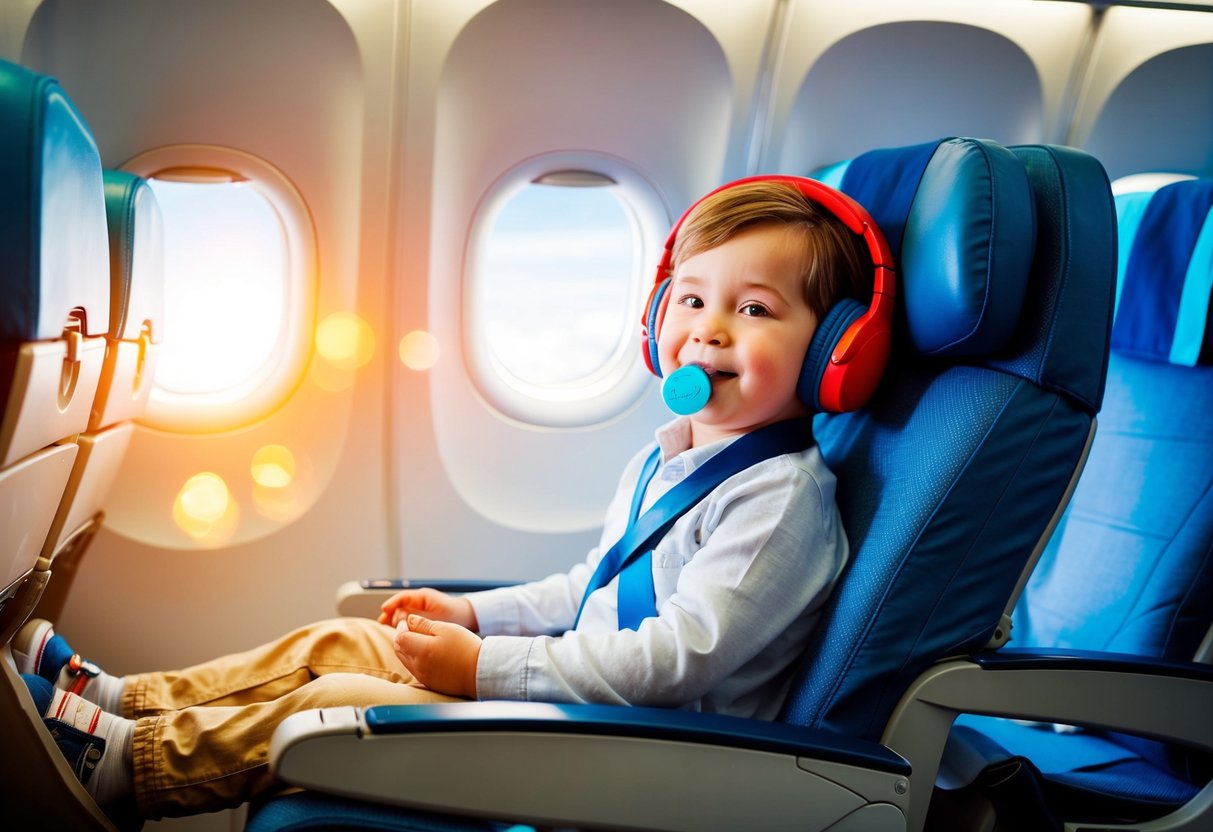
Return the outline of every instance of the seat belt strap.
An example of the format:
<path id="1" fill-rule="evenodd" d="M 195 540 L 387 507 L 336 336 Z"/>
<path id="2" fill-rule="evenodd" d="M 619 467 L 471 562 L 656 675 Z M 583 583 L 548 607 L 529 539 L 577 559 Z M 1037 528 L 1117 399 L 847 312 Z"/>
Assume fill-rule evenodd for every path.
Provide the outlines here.
<path id="1" fill-rule="evenodd" d="M 637 629 L 644 618 L 655 615 L 655 596 L 652 569 L 652 551 L 648 550 L 620 570 L 617 594 L 617 617 L 619 629 Z M 661 448 L 657 447 L 650 455 L 639 476 L 634 491 L 628 524 L 629 528 L 635 524 L 638 518 L 648 486 L 661 463 Z"/>
<path id="2" fill-rule="evenodd" d="M 656 615 L 651 562 L 651 549 L 681 516 L 727 479 L 761 461 L 788 453 L 801 452 L 812 444 L 811 420 L 803 418 L 779 422 L 744 435 L 696 468 L 692 473 L 663 496 L 643 515 L 635 516 L 622 536 L 601 559 L 584 593 L 574 626 L 576 627 L 590 595 L 620 574 L 618 604 L 620 629 L 636 629 L 644 618 Z M 649 480 L 656 471 L 660 450 L 649 458 L 633 496 L 633 511 L 638 512 Z M 634 575 L 625 579 L 622 574 L 634 563 Z M 647 567 L 638 564 L 643 559 Z"/>

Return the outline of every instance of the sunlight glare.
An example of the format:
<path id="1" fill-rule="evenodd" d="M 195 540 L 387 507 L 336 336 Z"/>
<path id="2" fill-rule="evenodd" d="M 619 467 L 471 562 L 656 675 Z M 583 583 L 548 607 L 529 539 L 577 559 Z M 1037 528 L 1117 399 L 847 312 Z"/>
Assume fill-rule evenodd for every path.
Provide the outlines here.
<path id="1" fill-rule="evenodd" d="M 165 333 L 154 381 L 159 388 L 177 393 L 211 394 L 240 385 L 276 360 L 283 333 L 287 266 L 284 229 L 274 208 L 258 190 L 233 183 L 213 184 L 186 183 L 151 179 L 151 186 L 163 211 L 166 283 L 165 298 Z"/>

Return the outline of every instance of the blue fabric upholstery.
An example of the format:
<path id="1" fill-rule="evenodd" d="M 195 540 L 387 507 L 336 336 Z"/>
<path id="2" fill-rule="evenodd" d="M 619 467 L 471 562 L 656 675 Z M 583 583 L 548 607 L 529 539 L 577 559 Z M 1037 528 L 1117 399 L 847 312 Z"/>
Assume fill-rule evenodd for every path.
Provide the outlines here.
<path id="1" fill-rule="evenodd" d="M 0 180 L 0 257 L 4 257 L 0 289 L 5 300 L 0 306 L 0 341 L 20 342 L 59 338 L 69 313 L 78 306 L 85 310 L 85 335 L 104 335 L 108 330 L 109 316 L 107 231 L 105 227 L 100 158 L 92 136 L 82 117 L 55 80 L 0 60 Z"/>
<path id="2" fill-rule="evenodd" d="M 1073 647 L 1190 660 L 1209 625 L 1213 596 L 1213 463 L 1213 367 L 1170 364 L 1171 338 L 1159 338 L 1160 331 L 1172 333 L 1185 277 L 1205 284 L 1213 271 L 1213 259 L 1189 260 L 1202 225 L 1208 225 L 1213 180 L 1195 180 L 1159 189 L 1156 198 L 1173 221 L 1169 226 L 1143 220 L 1136 233 L 1182 237 L 1172 248 L 1188 252 L 1181 262 L 1136 255 L 1140 251 L 1159 251 L 1166 243 L 1123 238 L 1121 244 L 1132 251 L 1114 331 L 1105 407 L 1091 457 L 1067 513 L 1041 559 L 1016 611 L 1015 642 L 1027 646 Z M 1189 219 L 1177 218 L 1177 193 L 1196 193 L 1200 200 L 1185 200 Z M 1087 587 L 1094 589 L 1083 598 L 1074 590 Z M 1152 286 L 1160 297 L 1149 295 Z"/>
<path id="3" fill-rule="evenodd" d="M 1107 323 L 1111 318 L 1114 293 L 1105 291 L 1108 267 L 1116 264 L 1116 233 L 1114 205 L 1091 197 L 1103 179 L 1103 193 L 1107 194 L 1107 179 L 1100 163 L 1080 150 L 1053 146 L 1024 146 L 1010 148 L 1026 167 L 1034 188 L 1037 214 L 1041 216 L 1033 273 L 1039 276 L 1060 272 L 1058 279 L 1032 282 L 1026 291 L 1033 302 L 1025 306 L 1025 319 L 1007 349 L 991 365 L 1083 402 L 1091 412 L 1099 410 L 1103 395 L 1108 353 Z"/>
<path id="4" fill-rule="evenodd" d="M 1075 648 L 1190 661 L 1213 620 L 1213 425 L 1213 369 L 1210 365 L 1208 313 L 1213 260 L 1203 245 L 1212 245 L 1213 180 L 1192 180 L 1163 187 L 1153 194 L 1118 196 L 1121 224 L 1121 284 L 1100 426 L 1085 469 L 1068 508 L 1035 569 L 1015 610 L 1012 643 L 1017 646 Z M 1104 733 L 1056 733 L 1051 726 L 1032 726 L 985 718 L 962 717 L 958 724 L 979 730 L 1010 754 L 1028 757 L 1052 782 L 1066 786 L 1070 805 L 1085 803 L 1124 814 L 1132 804 L 1142 819 L 1174 809 L 1193 796 L 1207 777 L 1196 776 L 1192 758 L 1149 740 Z M 1194 335 L 1178 322 L 1189 318 Z"/>
<path id="5" fill-rule="evenodd" d="M 1113 347 L 1119 354 L 1192 366 L 1200 362 L 1202 350 L 1209 342 L 1208 314 L 1213 271 L 1213 179 L 1194 179 L 1165 186 L 1143 200 L 1135 193 L 1132 201 L 1145 203 L 1136 218 L 1135 236 L 1121 238 L 1127 256 L 1119 277 L 1119 301 L 1113 333 Z M 1206 347 L 1204 363 L 1210 362 Z"/>
<path id="6" fill-rule="evenodd" d="M 1014 157 L 997 166 L 952 163 L 938 168 L 943 177 L 978 169 L 985 175 L 968 180 L 970 188 L 984 183 L 991 193 L 973 199 L 988 204 L 1027 170 L 1039 228 L 1032 265 L 1019 257 L 963 273 L 994 283 L 1019 268 L 1020 289 L 1000 296 L 1024 300 L 1019 324 L 1004 346 L 985 339 L 994 355 L 955 362 L 906 354 L 895 363 L 872 405 L 859 413 L 817 417 L 815 429 L 827 461 L 839 477 L 838 498 L 853 550 L 847 576 L 829 602 L 785 709 L 785 720 L 860 737 L 878 738 L 895 704 L 910 681 L 939 656 L 977 650 L 987 642 L 1028 557 L 1047 526 L 1080 457 L 1101 389 L 1094 384 L 1079 397 L 1062 384 L 1039 385 L 1058 348 L 1075 351 L 1066 361 L 1104 367 L 1114 278 L 1113 206 L 1103 169 L 1087 155 L 1042 147 L 1015 150 L 1035 163 L 1016 168 Z M 953 280 L 958 259 L 920 257 L 900 271 L 903 290 L 909 296 L 917 283 Z M 1006 252 L 997 229 L 969 227 L 948 250 Z M 907 233 L 956 235 L 959 224 L 907 224 Z M 929 163 L 920 190 L 926 200 L 937 200 L 948 188 L 933 182 Z M 1081 331 L 1066 339 L 1056 336 L 1063 319 Z M 974 142 L 973 157 L 982 158 L 993 145 Z M 1081 304 L 1086 320 L 1069 321 L 1069 312 Z M 1004 212 L 985 212 L 989 224 L 1007 219 Z M 958 303 L 970 303 L 974 294 L 951 293 Z M 1075 238 L 1091 244 L 1078 258 Z"/>
<path id="7" fill-rule="evenodd" d="M 953 728 L 952 738 L 982 749 L 989 759 L 998 760 L 1019 757 L 1029 760 L 1044 779 L 1044 795 L 1055 813 L 1068 818 L 1134 818 L 1142 820 L 1158 817 L 1181 806 L 1197 793 L 1195 786 L 1171 772 L 1168 768 L 1150 763 L 1132 750 L 1101 734 L 1057 732 L 1050 726 L 1031 726 L 1005 720 L 966 716 L 959 717 Z"/>
<path id="8" fill-rule="evenodd" d="M 533 832 L 533 827 L 488 821 L 478 821 L 380 805 L 313 793 L 295 793 L 265 801 L 251 813 L 244 832 L 344 832 L 351 829 L 372 830 L 395 830 L 399 832 Z"/>
<path id="9" fill-rule="evenodd" d="M 919 279 L 903 280 L 898 288 L 901 299 L 898 327 L 916 353 L 940 356 L 989 355 L 1006 344 L 1020 316 L 1036 231 L 1035 205 L 1023 166 L 1008 150 L 991 142 L 965 138 L 952 138 L 908 147 L 876 150 L 848 162 L 836 185 L 868 209 L 888 240 L 901 272 Z"/>

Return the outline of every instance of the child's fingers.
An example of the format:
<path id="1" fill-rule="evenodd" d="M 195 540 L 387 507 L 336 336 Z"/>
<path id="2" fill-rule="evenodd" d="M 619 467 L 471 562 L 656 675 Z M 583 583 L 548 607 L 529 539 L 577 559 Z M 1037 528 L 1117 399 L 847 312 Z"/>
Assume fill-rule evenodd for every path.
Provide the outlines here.
<path id="1" fill-rule="evenodd" d="M 391 596 L 381 604 L 381 609 L 386 611 L 399 605 L 407 596 L 410 591 L 408 590 L 403 590 L 396 593 Z"/>
<path id="2" fill-rule="evenodd" d="M 431 636 L 435 635 L 436 627 L 441 623 L 417 614 L 409 614 L 405 619 L 406 624 L 410 632 Z"/>
<path id="3" fill-rule="evenodd" d="M 458 696 L 474 697 L 476 692 L 475 676 L 481 642 L 479 637 L 460 625 L 428 618 L 421 615 L 411 614 L 397 626 L 394 643 L 396 652 L 402 663 L 418 681 L 432 689 Z"/>

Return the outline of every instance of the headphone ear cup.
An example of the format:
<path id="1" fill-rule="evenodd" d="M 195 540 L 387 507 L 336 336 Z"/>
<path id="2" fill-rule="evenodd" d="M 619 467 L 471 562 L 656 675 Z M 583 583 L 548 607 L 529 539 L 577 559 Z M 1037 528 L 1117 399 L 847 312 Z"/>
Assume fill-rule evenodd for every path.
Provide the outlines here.
<path id="1" fill-rule="evenodd" d="M 867 311 L 867 307 L 853 299 L 844 298 L 833 305 L 818 326 L 810 343 L 797 385 L 797 394 L 800 401 L 815 412 L 830 410 L 823 404 L 821 399 L 822 381 L 831 365 L 831 357 L 840 340 L 854 322 Z"/>
<path id="2" fill-rule="evenodd" d="M 643 318 L 644 327 L 642 333 L 642 356 L 649 371 L 658 377 L 662 377 L 658 347 L 658 341 L 661 323 L 663 319 L 668 301 L 668 291 L 671 281 L 669 277 L 654 285 Z"/>

